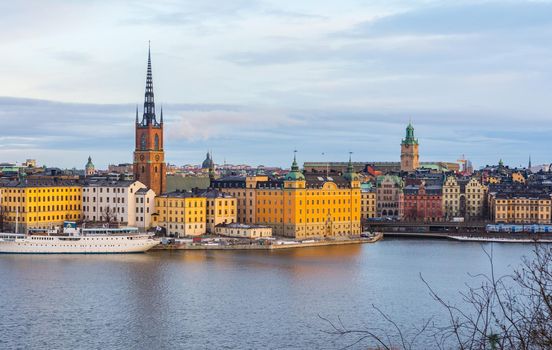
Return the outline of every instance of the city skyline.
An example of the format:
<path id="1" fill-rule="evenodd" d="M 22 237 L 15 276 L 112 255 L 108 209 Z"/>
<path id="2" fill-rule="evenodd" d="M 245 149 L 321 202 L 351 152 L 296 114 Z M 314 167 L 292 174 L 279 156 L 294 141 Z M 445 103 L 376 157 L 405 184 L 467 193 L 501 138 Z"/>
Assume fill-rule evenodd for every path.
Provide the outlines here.
<path id="1" fill-rule="evenodd" d="M 547 152 L 549 128 L 546 123 L 551 105 L 546 96 L 550 72 L 546 34 L 552 27 L 549 22 L 552 6 L 547 2 L 500 3 L 491 1 L 480 4 L 464 0 L 452 6 L 440 1 L 428 3 L 421 1 L 406 5 L 392 2 L 348 3 L 352 8 L 323 2 L 298 4 L 242 1 L 224 5 L 188 4 L 189 20 L 181 6 L 168 2 L 153 6 L 143 3 L 125 17 L 126 3 L 66 4 L 42 2 L 4 5 L 3 17 L 14 22 L 1 42 L 10 55 L 0 57 L 6 82 L 0 89 L 4 126 L 0 159 L 20 162 L 30 157 L 51 166 L 82 168 L 89 154 L 100 169 L 111 163 L 131 162 L 135 105 L 142 102 L 147 40 L 152 40 L 153 67 L 158 106 L 163 105 L 167 125 L 166 142 L 167 162 L 174 164 L 199 164 L 208 148 L 213 151 L 215 162 L 260 164 L 289 167 L 294 149 L 299 149 L 299 161 L 345 161 L 352 150 L 355 161 L 398 161 L 404 129 L 411 118 L 420 142 L 420 161 L 455 160 L 464 154 L 477 166 L 496 164 L 501 157 L 510 166 L 525 166 L 530 154 L 534 164 L 549 163 Z M 46 3 L 74 16 L 60 19 L 50 14 L 31 26 L 21 17 L 35 18 L 41 14 L 38 9 Z M 55 19 L 74 25 L 74 31 L 59 32 L 63 26 L 51 25 Z M 100 13 L 106 14 L 100 34 L 96 30 Z M 111 30 L 114 37 L 106 40 L 101 34 Z M 49 27 L 39 38 L 36 33 Z"/>

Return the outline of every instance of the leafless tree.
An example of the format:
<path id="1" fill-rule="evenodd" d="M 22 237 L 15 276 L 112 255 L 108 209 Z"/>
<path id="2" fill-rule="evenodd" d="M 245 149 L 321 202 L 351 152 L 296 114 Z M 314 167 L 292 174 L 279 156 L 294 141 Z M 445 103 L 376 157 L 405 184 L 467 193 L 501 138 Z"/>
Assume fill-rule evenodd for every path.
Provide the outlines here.
<path id="1" fill-rule="evenodd" d="M 411 349 L 417 346 L 416 341 L 423 337 L 433 343 L 436 349 L 452 348 L 465 350 L 512 349 L 530 350 L 535 349 L 552 349 L 552 245 L 535 244 L 533 258 L 523 258 L 520 266 L 510 274 L 500 276 L 496 275 L 492 250 L 482 250 L 489 260 L 490 270 L 487 274 L 470 275 L 474 281 L 473 285 L 466 285 L 466 290 L 460 292 L 463 302 L 459 306 L 442 298 L 420 274 L 421 281 L 426 285 L 432 298 L 446 310 L 446 323 L 438 324 L 429 319 L 422 328 L 405 332 L 387 315 L 375 307 L 379 314 L 392 326 L 393 332 L 376 329 L 350 329 L 344 326 L 340 319 L 336 322 L 320 317 L 330 326 L 326 333 L 341 336 L 356 336 L 356 340 L 350 343 L 346 348 L 365 342 L 379 349 Z"/>
<path id="2" fill-rule="evenodd" d="M 103 221 L 109 226 L 110 225 L 115 221 L 116 221 L 116 214 L 114 210 L 108 206 L 106 206 L 103 211 L 102 215 L 104 219 Z"/>

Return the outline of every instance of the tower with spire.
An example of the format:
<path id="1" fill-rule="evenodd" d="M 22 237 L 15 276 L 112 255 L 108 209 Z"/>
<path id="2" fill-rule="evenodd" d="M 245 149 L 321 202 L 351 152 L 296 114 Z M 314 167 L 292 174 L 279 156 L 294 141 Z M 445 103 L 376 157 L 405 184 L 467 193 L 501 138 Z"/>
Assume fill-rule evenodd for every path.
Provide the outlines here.
<path id="1" fill-rule="evenodd" d="M 419 166 L 419 160 L 418 139 L 415 138 L 414 133 L 414 129 L 410 121 L 406 129 L 406 134 L 405 138 L 401 141 L 401 171 L 412 172 L 416 170 Z"/>
<path id="2" fill-rule="evenodd" d="M 138 180 L 150 188 L 158 195 L 166 191 L 166 166 L 164 158 L 163 137 L 163 112 L 161 108 L 160 121 L 157 122 L 154 98 L 152 73 L 151 54 L 150 46 L 148 48 L 148 56 L 145 95 L 142 118 L 139 120 L 139 115 L 138 106 L 136 109 L 135 134 L 135 146 L 133 167 L 135 180 Z"/>

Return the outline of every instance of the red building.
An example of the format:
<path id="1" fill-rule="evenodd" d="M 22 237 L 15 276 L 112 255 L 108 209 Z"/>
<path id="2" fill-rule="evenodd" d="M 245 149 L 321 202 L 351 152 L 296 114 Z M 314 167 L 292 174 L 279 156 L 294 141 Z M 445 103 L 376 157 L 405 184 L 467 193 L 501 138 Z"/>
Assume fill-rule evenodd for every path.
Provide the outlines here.
<path id="1" fill-rule="evenodd" d="M 403 202 L 404 218 L 405 221 L 413 221 L 432 222 L 444 220 L 442 205 L 442 186 L 438 185 L 426 185 L 423 180 L 419 185 L 409 185 L 404 188 Z"/>

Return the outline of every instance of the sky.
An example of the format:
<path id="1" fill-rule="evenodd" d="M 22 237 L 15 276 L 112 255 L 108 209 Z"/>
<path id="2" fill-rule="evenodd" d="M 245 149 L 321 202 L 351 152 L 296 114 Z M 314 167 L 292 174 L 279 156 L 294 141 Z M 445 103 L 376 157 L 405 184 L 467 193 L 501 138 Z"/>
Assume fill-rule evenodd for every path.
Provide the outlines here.
<path id="1" fill-rule="evenodd" d="M 350 151 L 356 161 L 399 161 L 401 140 L 411 119 L 420 142 L 420 161 L 455 161 L 464 155 L 477 167 L 497 163 L 499 159 L 512 166 L 526 166 L 530 154 L 534 165 L 552 162 L 549 152 L 552 137 L 552 1 L 331 0 L 205 0 L 151 1 L 93 0 L 87 1 L 25 0 L 0 2 L 0 21 L 2 25 L 0 65 L 0 162 L 21 162 L 30 157 L 47 166 L 83 168 L 89 154 L 98 168 L 133 160 L 135 108 L 139 105 L 141 114 L 144 95 L 148 41 L 151 45 L 155 102 L 164 109 L 166 161 L 177 165 L 201 163 L 207 150 L 212 150 L 214 162 L 289 167 L 295 149 L 299 163 L 306 161 L 346 161 Z"/>

